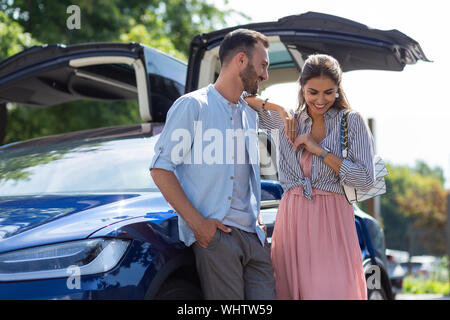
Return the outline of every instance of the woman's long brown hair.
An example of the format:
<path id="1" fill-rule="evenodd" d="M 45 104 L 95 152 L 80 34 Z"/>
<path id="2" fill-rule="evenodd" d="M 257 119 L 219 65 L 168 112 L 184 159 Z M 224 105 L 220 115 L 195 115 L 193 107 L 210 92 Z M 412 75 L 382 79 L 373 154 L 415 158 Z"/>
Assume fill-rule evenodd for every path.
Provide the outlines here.
<path id="1" fill-rule="evenodd" d="M 302 88 L 311 78 L 326 76 L 333 80 L 338 87 L 337 93 L 339 93 L 339 97 L 335 101 L 332 107 L 340 109 L 351 109 L 341 84 L 342 76 L 342 70 L 337 60 L 331 56 L 323 54 L 315 54 L 309 56 L 305 62 L 299 80 L 300 85 L 299 96 L 299 104 L 296 113 L 300 113 L 300 112 L 305 104 L 305 100 Z"/>

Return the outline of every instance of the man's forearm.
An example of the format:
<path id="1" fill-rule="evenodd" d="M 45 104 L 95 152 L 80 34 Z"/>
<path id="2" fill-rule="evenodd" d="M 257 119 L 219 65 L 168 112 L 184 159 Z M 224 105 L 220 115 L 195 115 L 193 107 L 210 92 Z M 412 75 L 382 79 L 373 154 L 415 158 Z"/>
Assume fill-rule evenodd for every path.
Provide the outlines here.
<path id="1" fill-rule="evenodd" d="M 187 223 L 193 229 L 201 223 L 204 218 L 192 204 L 187 197 L 179 182 L 179 181 L 173 172 L 157 168 L 153 168 L 151 171 L 151 176 L 165 198 L 175 210 Z"/>

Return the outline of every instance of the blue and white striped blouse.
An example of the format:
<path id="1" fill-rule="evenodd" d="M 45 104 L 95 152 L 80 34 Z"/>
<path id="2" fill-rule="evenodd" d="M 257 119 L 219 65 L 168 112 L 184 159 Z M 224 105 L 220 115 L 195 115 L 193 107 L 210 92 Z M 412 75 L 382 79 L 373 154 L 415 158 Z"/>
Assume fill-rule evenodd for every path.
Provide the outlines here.
<path id="1" fill-rule="evenodd" d="M 369 129 L 360 115 L 352 111 L 348 116 L 348 156 L 343 161 L 338 174 L 327 165 L 317 156 L 313 154 L 312 165 L 312 178 L 304 177 L 300 164 L 303 148 L 301 147 L 295 152 L 285 133 L 283 121 L 276 112 L 257 109 L 260 129 L 278 130 L 277 152 L 279 180 L 285 192 L 292 188 L 299 186 L 303 186 L 303 195 L 310 200 L 312 199 L 312 188 L 343 194 L 343 184 L 349 185 L 365 191 L 370 189 L 375 181 L 374 157 L 373 138 Z M 340 143 L 340 125 L 342 116 L 345 110 L 332 107 L 324 114 L 326 129 L 326 137 L 319 143 L 323 147 L 328 147 L 334 155 L 342 158 Z M 310 133 L 312 128 L 312 120 L 305 108 L 298 113 L 290 112 L 298 121 L 298 134 Z"/>

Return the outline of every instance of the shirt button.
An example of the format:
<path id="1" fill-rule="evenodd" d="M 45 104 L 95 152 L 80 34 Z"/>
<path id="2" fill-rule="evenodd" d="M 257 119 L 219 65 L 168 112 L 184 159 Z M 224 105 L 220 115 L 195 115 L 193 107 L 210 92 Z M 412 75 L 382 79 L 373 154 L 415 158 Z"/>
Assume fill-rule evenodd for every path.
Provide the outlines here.
<path id="1" fill-rule="evenodd" d="M 159 150 L 162 150 L 162 147 L 159 147 Z"/>
<path id="2" fill-rule="evenodd" d="M 233 117 L 230 117 L 230 120 L 233 120 Z"/>
<path id="3" fill-rule="evenodd" d="M 229 178 L 232 180 L 235 178 L 232 176 Z"/>
<path id="4" fill-rule="evenodd" d="M 228 200 L 231 200 L 231 196 L 230 197 L 229 195 Z"/>

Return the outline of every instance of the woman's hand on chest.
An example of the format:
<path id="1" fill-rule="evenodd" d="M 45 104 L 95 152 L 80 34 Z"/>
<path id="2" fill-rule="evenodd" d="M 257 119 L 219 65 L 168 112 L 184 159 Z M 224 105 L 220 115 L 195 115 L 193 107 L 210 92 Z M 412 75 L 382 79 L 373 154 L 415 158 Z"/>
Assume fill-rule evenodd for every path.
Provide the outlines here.
<path id="1" fill-rule="evenodd" d="M 296 152 L 299 147 L 303 147 L 310 152 L 318 156 L 322 153 L 322 147 L 317 143 L 312 134 L 313 133 L 306 133 L 297 136 L 294 142 L 294 149 Z"/>

